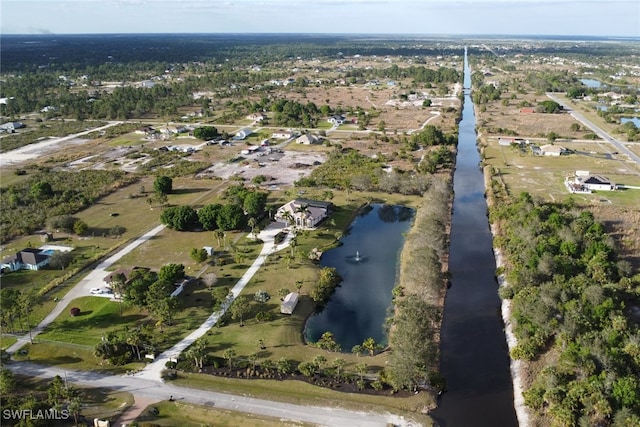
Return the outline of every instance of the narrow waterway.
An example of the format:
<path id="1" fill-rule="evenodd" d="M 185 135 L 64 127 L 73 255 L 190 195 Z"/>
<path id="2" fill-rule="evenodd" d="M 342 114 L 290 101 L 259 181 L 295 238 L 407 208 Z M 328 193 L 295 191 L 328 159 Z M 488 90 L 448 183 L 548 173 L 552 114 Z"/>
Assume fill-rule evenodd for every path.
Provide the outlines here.
<path id="1" fill-rule="evenodd" d="M 471 84 L 471 74 L 465 48 L 464 69 L 464 102 L 459 130 L 458 151 L 454 176 L 454 196 L 450 248 L 449 269 L 452 275 L 450 288 L 446 298 L 441 336 L 441 372 L 447 382 L 447 391 L 441 396 L 437 410 L 431 414 L 441 427 L 509 427 L 518 425 L 514 405 L 514 398 L 507 346 L 500 311 L 500 302 L 495 274 L 495 262 L 484 194 L 484 183 L 477 146 L 476 123 L 473 105 L 469 91 Z"/>

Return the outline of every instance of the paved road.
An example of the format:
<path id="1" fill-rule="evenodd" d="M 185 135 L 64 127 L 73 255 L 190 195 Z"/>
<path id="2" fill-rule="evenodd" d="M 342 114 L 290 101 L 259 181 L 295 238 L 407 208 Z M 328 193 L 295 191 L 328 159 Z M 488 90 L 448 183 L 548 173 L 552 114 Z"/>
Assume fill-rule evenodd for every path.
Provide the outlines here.
<path id="1" fill-rule="evenodd" d="M 273 417 L 285 420 L 300 421 L 326 426 L 386 426 L 390 423 L 401 426 L 415 426 L 419 425 L 400 417 L 389 413 L 376 413 L 360 411 L 352 411 L 338 408 L 297 405 L 241 396 L 237 396 L 215 392 L 185 388 L 131 376 L 109 376 L 94 372 L 87 372 L 67 371 L 59 368 L 42 366 L 24 362 L 6 364 L 8 368 L 23 375 L 45 378 L 52 378 L 57 374 L 74 384 L 89 387 L 99 387 L 131 393 L 136 396 L 157 401 L 168 400 L 170 396 L 179 401 L 184 401 L 195 404 Z"/>
<path id="2" fill-rule="evenodd" d="M 113 121 L 104 126 L 62 137 L 57 137 L 49 138 L 40 142 L 28 145 L 0 154 L 0 167 L 8 165 L 20 163 L 29 160 L 40 157 L 44 152 L 57 148 L 55 147 L 63 142 L 72 140 L 91 133 L 103 130 L 121 123 L 120 121 Z"/>
<path id="3" fill-rule="evenodd" d="M 69 303 L 78 297 L 90 295 L 90 289 L 96 287 L 100 288 L 104 286 L 103 278 L 108 274 L 106 269 L 130 252 L 162 231 L 166 227 L 163 225 L 158 225 L 132 242 L 116 253 L 103 261 L 96 267 L 83 279 L 60 299 L 52 311 L 44 318 L 42 322 L 31 331 L 31 336 L 34 337 L 40 333 L 64 311 Z M 7 350 L 8 353 L 14 353 L 27 343 L 30 342 L 30 335 L 28 334 L 21 337 L 12 345 Z"/>
<path id="4" fill-rule="evenodd" d="M 563 108 L 567 111 L 576 119 L 592 130 L 598 136 L 613 145 L 619 153 L 624 153 L 635 163 L 640 166 L 640 157 L 626 147 L 623 142 L 612 137 L 599 127 L 578 112 L 572 109 L 571 106 L 551 93 L 545 94 L 554 101 L 563 106 Z M 640 174 L 637 170 L 636 173 Z"/>

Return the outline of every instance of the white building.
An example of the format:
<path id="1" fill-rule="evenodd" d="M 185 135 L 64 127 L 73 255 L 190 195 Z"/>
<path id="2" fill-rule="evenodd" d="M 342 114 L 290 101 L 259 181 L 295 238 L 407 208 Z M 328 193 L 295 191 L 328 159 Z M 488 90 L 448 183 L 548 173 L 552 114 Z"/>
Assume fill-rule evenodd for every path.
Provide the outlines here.
<path id="1" fill-rule="evenodd" d="M 327 202 L 304 199 L 295 199 L 280 207 L 275 214 L 275 219 L 282 222 L 301 228 L 313 228 L 333 211 L 333 203 Z"/>
<path id="2" fill-rule="evenodd" d="M 292 314 L 298 302 L 298 293 L 290 292 L 292 293 L 287 294 L 281 304 L 281 306 L 280 310 L 282 314 Z"/>

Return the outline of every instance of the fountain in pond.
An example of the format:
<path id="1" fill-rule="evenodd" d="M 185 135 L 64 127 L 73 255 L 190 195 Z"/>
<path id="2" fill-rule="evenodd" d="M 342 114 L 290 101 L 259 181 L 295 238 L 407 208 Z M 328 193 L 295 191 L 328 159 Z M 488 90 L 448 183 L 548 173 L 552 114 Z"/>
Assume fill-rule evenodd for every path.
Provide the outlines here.
<path id="1" fill-rule="evenodd" d="M 356 255 L 354 259 L 357 263 L 358 262 L 361 260 L 359 252 L 360 251 L 356 251 Z"/>

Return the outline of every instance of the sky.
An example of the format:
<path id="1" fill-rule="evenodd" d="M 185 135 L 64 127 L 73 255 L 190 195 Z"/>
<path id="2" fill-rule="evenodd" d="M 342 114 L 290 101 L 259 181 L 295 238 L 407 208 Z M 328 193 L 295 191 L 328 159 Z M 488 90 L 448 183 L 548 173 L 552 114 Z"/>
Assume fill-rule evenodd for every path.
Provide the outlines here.
<path id="1" fill-rule="evenodd" d="M 106 33 L 341 33 L 386 34 L 463 35 L 473 34 L 494 35 L 538 35 L 640 37 L 640 0 L 261 0 L 0 0 L 0 34 L 83 34 Z"/>

